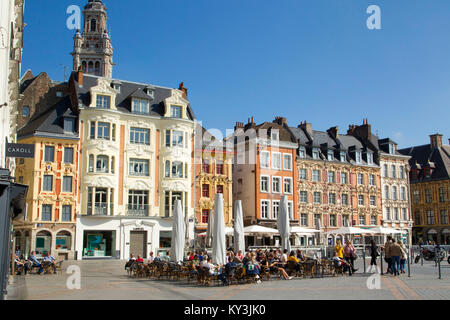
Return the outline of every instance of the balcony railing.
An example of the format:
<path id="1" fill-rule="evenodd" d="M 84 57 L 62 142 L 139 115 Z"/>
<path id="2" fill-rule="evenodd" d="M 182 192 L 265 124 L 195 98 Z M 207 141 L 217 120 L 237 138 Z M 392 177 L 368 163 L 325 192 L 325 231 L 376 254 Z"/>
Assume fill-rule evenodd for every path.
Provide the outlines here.
<path id="1" fill-rule="evenodd" d="M 128 216 L 143 217 L 147 217 L 149 214 L 149 205 L 144 205 L 128 204 L 128 210 L 127 214 Z"/>
<path id="2" fill-rule="evenodd" d="M 114 210 L 114 205 L 112 204 L 110 204 L 110 211 L 108 215 L 107 206 L 107 204 L 95 204 L 93 208 L 92 205 L 88 205 L 87 209 L 88 213 L 88 215 L 92 215 L 101 216 L 113 215 Z"/>

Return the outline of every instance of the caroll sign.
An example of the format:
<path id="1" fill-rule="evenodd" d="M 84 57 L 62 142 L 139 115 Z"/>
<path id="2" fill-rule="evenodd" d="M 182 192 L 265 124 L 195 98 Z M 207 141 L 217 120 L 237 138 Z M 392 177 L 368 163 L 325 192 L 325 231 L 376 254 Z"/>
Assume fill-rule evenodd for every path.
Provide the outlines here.
<path id="1" fill-rule="evenodd" d="M 7 143 L 6 146 L 6 157 L 15 158 L 34 158 L 35 152 L 35 146 L 32 144 L 13 144 Z"/>

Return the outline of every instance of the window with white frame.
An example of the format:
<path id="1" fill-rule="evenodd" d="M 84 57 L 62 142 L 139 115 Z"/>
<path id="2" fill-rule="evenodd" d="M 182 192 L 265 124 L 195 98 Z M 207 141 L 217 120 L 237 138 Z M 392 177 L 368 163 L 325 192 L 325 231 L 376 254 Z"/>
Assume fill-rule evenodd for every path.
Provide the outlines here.
<path id="1" fill-rule="evenodd" d="M 334 193 L 329 193 L 329 195 L 328 199 L 329 197 L 328 201 L 329 199 L 328 203 L 333 205 L 336 204 L 336 194 Z"/>
<path id="2" fill-rule="evenodd" d="M 110 140 L 110 123 L 100 122 L 98 122 L 97 127 L 97 139 L 101 139 Z"/>
<path id="3" fill-rule="evenodd" d="M 308 215 L 304 213 L 300 215 L 302 216 L 301 217 L 300 222 L 301 226 L 307 226 L 308 224 Z"/>
<path id="4" fill-rule="evenodd" d="M 406 189 L 403 185 L 400 190 L 401 190 L 401 199 L 402 201 L 406 201 L 406 196 L 407 198 L 406 193 Z"/>
<path id="5" fill-rule="evenodd" d="M 398 200 L 398 193 L 397 188 L 398 187 L 394 186 L 392 188 L 392 200 L 394 200 L 394 201 Z"/>
<path id="6" fill-rule="evenodd" d="M 132 112 L 133 114 L 144 115 L 148 115 L 149 113 L 149 101 L 145 99 L 138 99 L 134 98 L 132 104 Z"/>
<path id="7" fill-rule="evenodd" d="M 299 149 L 299 157 L 302 158 L 306 158 L 306 148 L 303 146 L 302 145 Z"/>
<path id="8" fill-rule="evenodd" d="M 364 215 L 360 215 L 359 218 L 359 225 L 365 225 L 365 216 Z"/>
<path id="9" fill-rule="evenodd" d="M 43 186 L 42 191 L 53 191 L 53 175 L 44 175 L 43 180 Z"/>
<path id="10" fill-rule="evenodd" d="M 292 194 L 292 178 L 283 178 L 284 182 L 284 193 L 288 194 Z"/>
<path id="11" fill-rule="evenodd" d="M 270 152 L 266 151 L 261 151 L 260 154 L 261 165 L 260 163 L 261 168 L 270 168 Z"/>
<path id="12" fill-rule="evenodd" d="M 63 192 L 72 192 L 72 180 L 73 180 L 72 176 L 64 176 L 63 179 Z"/>
<path id="13" fill-rule="evenodd" d="M 150 129 L 130 127 L 130 143 L 135 144 L 142 144 L 149 145 L 149 143 Z"/>
<path id="14" fill-rule="evenodd" d="M 400 179 L 404 179 L 405 177 L 405 171 L 404 166 L 399 166 L 399 177 Z"/>
<path id="15" fill-rule="evenodd" d="M 377 217 L 373 215 L 371 217 L 371 223 L 370 221 L 371 225 L 377 225 Z"/>
<path id="16" fill-rule="evenodd" d="M 129 175 L 136 176 L 149 176 L 149 160 L 143 159 L 135 159 L 131 158 L 129 164 Z"/>
<path id="17" fill-rule="evenodd" d="M 111 97 L 109 96 L 101 95 L 97 95 L 96 100 L 96 107 L 102 109 L 110 109 L 110 103 Z"/>
<path id="18" fill-rule="evenodd" d="M 273 152 L 272 155 L 272 168 L 274 169 L 281 170 L 281 154 L 277 152 Z"/>
<path id="19" fill-rule="evenodd" d="M 373 153 L 371 152 L 367 152 L 367 163 L 368 165 L 372 165 L 373 163 Z"/>
<path id="20" fill-rule="evenodd" d="M 279 132 L 278 130 L 274 130 L 272 131 L 271 132 L 271 140 L 275 141 L 279 141 Z"/>
<path id="21" fill-rule="evenodd" d="M 183 178 L 183 163 L 178 161 L 173 161 L 172 164 L 172 177 L 181 178 Z"/>
<path id="22" fill-rule="evenodd" d="M 320 171 L 318 170 L 312 170 L 312 180 L 316 182 L 319 182 L 320 180 Z"/>
<path id="23" fill-rule="evenodd" d="M 293 170 L 292 169 L 292 155 L 290 154 L 283 154 L 283 169 L 289 171 Z"/>
<path id="24" fill-rule="evenodd" d="M 336 227 L 336 215 L 334 214 L 330 214 L 329 218 L 330 226 L 332 227 Z"/>
<path id="25" fill-rule="evenodd" d="M 360 164 L 362 160 L 362 156 L 360 151 L 356 151 L 355 154 L 355 159 L 356 163 Z"/>
<path id="26" fill-rule="evenodd" d="M 98 155 L 96 161 L 96 172 L 105 173 L 109 173 L 109 157 L 104 155 Z"/>
<path id="27" fill-rule="evenodd" d="M 306 169 L 299 169 L 299 179 L 303 180 L 307 180 L 307 173 Z"/>
<path id="28" fill-rule="evenodd" d="M 360 206 L 364 206 L 364 195 L 358 195 L 358 205 Z"/>
<path id="29" fill-rule="evenodd" d="M 363 175 L 362 173 L 358 173 L 357 176 L 357 182 L 359 185 L 363 185 L 364 183 L 363 179 Z"/>
<path id="30" fill-rule="evenodd" d="M 435 224 L 434 211 L 432 210 L 427 210 L 426 213 L 427 219 L 427 223 L 428 225 L 432 225 Z"/>
<path id="31" fill-rule="evenodd" d="M 342 206 L 348 206 L 348 194 L 342 194 L 341 199 Z"/>
<path id="32" fill-rule="evenodd" d="M 391 154 L 395 154 L 395 151 L 394 144 L 390 143 L 389 146 L 389 153 Z"/>
<path id="33" fill-rule="evenodd" d="M 333 161 L 334 159 L 334 154 L 333 150 L 328 150 L 327 155 L 327 160 L 329 161 Z"/>
<path id="34" fill-rule="evenodd" d="M 335 172 L 331 171 L 329 171 L 328 174 L 328 183 L 335 183 Z"/>
<path id="35" fill-rule="evenodd" d="M 45 204 L 43 205 L 42 206 L 42 214 L 41 221 L 52 221 L 52 205 L 49 205 Z"/>
<path id="36" fill-rule="evenodd" d="M 341 162 L 345 162 L 347 161 L 347 157 L 346 152 L 342 151 L 340 153 L 340 160 Z"/>
<path id="37" fill-rule="evenodd" d="M 388 170 L 388 166 L 389 165 L 385 164 L 383 166 L 383 174 L 385 178 L 389 177 Z"/>
<path id="38" fill-rule="evenodd" d="M 394 220 L 398 221 L 399 219 L 399 214 L 398 209 L 396 206 L 394 209 Z"/>
<path id="39" fill-rule="evenodd" d="M 290 220 L 293 220 L 294 219 L 293 214 L 293 203 L 292 201 L 288 201 L 288 207 L 287 205 L 288 212 L 288 216 Z"/>
<path id="40" fill-rule="evenodd" d="M 280 206 L 280 201 L 274 200 L 272 202 L 272 219 L 277 219 L 279 214 Z"/>
<path id="41" fill-rule="evenodd" d="M 407 221 L 408 220 L 407 213 L 407 209 L 405 208 L 403 208 L 401 209 L 402 213 L 402 219 L 403 221 Z"/>
<path id="42" fill-rule="evenodd" d="M 183 138 L 184 134 L 182 131 L 178 131 L 174 130 L 172 132 L 172 147 L 182 147 L 184 146 L 183 142 Z"/>
<path id="43" fill-rule="evenodd" d="M 183 107 L 179 106 L 172 105 L 171 108 L 171 117 L 176 118 L 181 118 L 182 116 L 182 108 Z"/>
<path id="44" fill-rule="evenodd" d="M 64 222 L 70 222 L 72 220 L 71 217 L 71 213 L 72 209 L 71 205 L 63 205 L 62 208 L 62 212 L 61 221 Z"/>
<path id="45" fill-rule="evenodd" d="M 391 208 L 387 207 L 385 209 L 386 216 L 386 220 L 391 220 L 391 216 L 390 209 Z"/>
<path id="46" fill-rule="evenodd" d="M 390 193 L 389 186 L 386 185 L 385 187 L 385 191 L 384 193 L 385 199 L 390 199 Z"/>
<path id="47" fill-rule="evenodd" d="M 375 196 L 370 196 L 370 206 L 376 206 L 376 200 Z"/>
<path id="48" fill-rule="evenodd" d="M 348 182 L 348 176 L 346 172 L 341 172 L 340 177 L 341 184 L 347 184 Z"/>
<path id="49" fill-rule="evenodd" d="M 266 200 L 262 200 L 261 203 L 261 218 L 264 219 L 269 219 L 270 211 L 270 201 Z"/>
<path id="50" fill-rule="evenodd" d="M 270 180 L 269 176 L 261 176 L 261 192 L 270 192 L 269 187 Z"/>
<path id="51" fill-rule="evenodd" d="M 396 174 L 397 170 L 395 165 L 392 165 L 391 168 L 391 176 L 392 178 L 396 178 Z"/>
<path id="52" fill-rule="evenodd" d="M 317 148 L 313 148 L 312 151 L 312 155 L 313 159 L 319 159 L 319 149 Z"/>
<path id="53" fill-rule="evenodd" d="M 413 200 L 414 204 L 418 204 L 420 200 L 420 191 L 418 190 L 414 190 L 413 193 Z"/>
<path id="54" fill-rule="evenodd" d="M 281 193 L 281 178 L 279 177 L 272 177 L 272 192 L 275 193 Z"/>
<path id="55" fill-rule="evenodd" d="M 307 197 L 307 191 L 300 191 L 300 202 L 302 203 L 306 203 L 308 202 Z"/>
<path id="56" fill-rule="evenodd" d="M 371 186 L 375 186 L 375 176 L 373 174 L 369 174 L 369 185 Z"/>
<path id="57" fill-rule="evenodd" d="M 314 203 L 319 204 L 321 203 L 321 192 L 315 192 L 314 191 L 313 196 Z"/>

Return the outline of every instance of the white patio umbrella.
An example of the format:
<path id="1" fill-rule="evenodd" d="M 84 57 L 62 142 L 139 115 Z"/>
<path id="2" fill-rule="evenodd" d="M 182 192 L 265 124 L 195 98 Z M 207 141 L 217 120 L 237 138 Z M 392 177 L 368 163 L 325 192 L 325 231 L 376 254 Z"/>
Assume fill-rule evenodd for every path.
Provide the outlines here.
<path id="1" fill-rule="evenodd" d="M 216 194 L 215 198 L 214 223 L 214 228 L 212 246 L 212 262 L 215 264 L 221 264 L 226 265 L 226 256 L 225 233 L 224 213 L 223 198 L 223 194 Z"/>
<path id="2" fill-rule="evenodd" d="M 214 232 L 214 215 L 210 212 L 209 212 L 207 228 L 206 235 L 205 244 L 206 242 L 206 247 L 211 247 L 212 245 L 213 236 Z"/>
<path id="3" fill-rule="evenodd" d="M 240 252 L 245 252 L 245 243 L 244 230 L 243 219 L 242 202 L 241 200 L 237 200 L 236 202 L 235 200 L 234 213 L 234 248 L 236 253 L 240 250 L 242 251 Z"/>
<path id="4" fill-rule="evenodd" d="M 308 228 L 301 227 L 297 226 L 293 226 L 292 228 L 291 226 L 290 232 L 294 234 L 313 234 L 317 232 L 317 230 Z"/>
<path id="5" fill-rule="evenodd" d="M 388 228 L 380 226 L 378 226 L 376 227 L 368 229 L 372 231 L 376 234 L 384 234 L 382 235 L 389 234 L 401 234 L 402 232 L 402 231 L 392 228 Z"/>
<path id="6" fill-rule="evenodd" d="M 288 202 L 287 198 L 284 194 L 281 198 L 279 214 L 277 218 L 277 223 L 278 229 L 280 232 L 282 249 L 285 250 L 285 248 L 289 252 L 291 251 L 290 240 L 289 242 L 290 230 L 290 223 L 288 209 Z"/>
<path id="7" fill-rule="evenodd" d="M 170 257 L 171 261 L 176 262 L 182 262 L 184 258 L 185 234 L 185 224 L 181 204 L 181 200 L 176 200 L 174 211 L 172 233 L 171 248 L 170 253 Z"/>
<path id="8" fill-rule="evenodd" d="M 246 235 L 253 234 L 279 234 L 278 230 L 276 229 L 266 227 L 257 225 L 252 225 L 244 228 L 244 234 L 248 234 Z"/>
<path id="9" fill-rule="evenodd" d="M 374 232 L 368 229 L 364 229 L 353 227 L 341 227 L 341 228 L 327 232 L 325 233 L 330 234 L 370 234 L 374 234 Z"/>
<path id="10" fill-rule="evenodd" d="M 234 229 L 229 227 L 225 227 L 225 235 L 230 236 L 228 235 L 233 235 L 234 233 Z M 207 234 L 207 232 L 203 232 L 198 234 L 197 235 L 197 236 L 202 237 L 206 236 Z"/>

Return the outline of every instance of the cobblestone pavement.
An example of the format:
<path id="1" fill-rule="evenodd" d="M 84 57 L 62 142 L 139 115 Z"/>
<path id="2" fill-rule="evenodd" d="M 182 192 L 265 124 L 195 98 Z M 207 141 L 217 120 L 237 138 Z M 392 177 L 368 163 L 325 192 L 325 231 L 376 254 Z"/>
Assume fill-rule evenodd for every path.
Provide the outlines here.
<path id="1" fill-rule="evenodd" d="M 247 284 L 224 287 L 220 286 L 199 287 L 195 284 L 183 281 L 136 279 L 128 277 L 124 269 L 125 261 L 111 260 L 96 260 L 94 261 L 66 261 L 63 266 L 66 270 L 69 265 L 76 265 L 80 267 L 81 273 L 81 288 L 77 290 L 69 290 L 65 284 L 70 275 L 65 272 L 54 275 L 37 275 L 17 276 L 13 277 L 9 287 L 7 299 L 12 300 L 34 299 L 43 300 L 107 300 L 111 299 L 124 300 L 229 300 L 295 300 L 309 299 L 376 300 L 380 299 L 395 300 L 422 300 L 433 299 L 446 300 L 450 299 L 450 265 L 446 262 L 441 265 L 442 279 L 438 279 L 438 272 L 433 262 L 425 262 L 423 266 L 419 264 L 411 266 L 411 278 L 406 274 L 396 277 L 389 275 L 384 275 L 377 278 L 372 276 L 369 281 L 370 273 L 364 274 L 361 260 L 357 266 L 359 270 L 353 277 L 343 276 L 318 278 L 296 279 L 288 281 L 277 279 L 265 281 L 260 284 Z M 380 284 L 378 289 L 368 289 L 368 282 L 372 288 Z"/>

